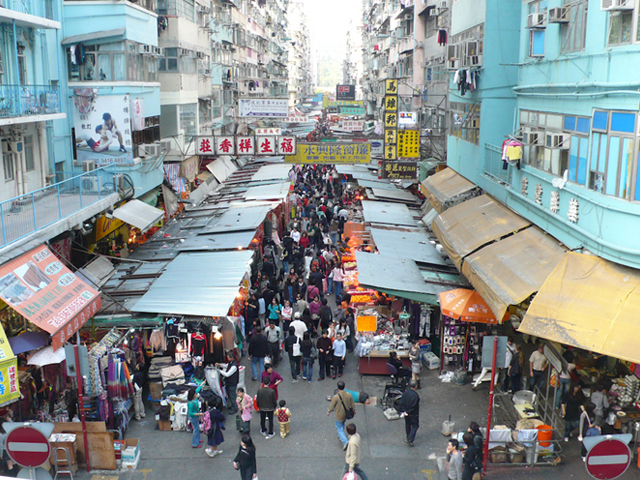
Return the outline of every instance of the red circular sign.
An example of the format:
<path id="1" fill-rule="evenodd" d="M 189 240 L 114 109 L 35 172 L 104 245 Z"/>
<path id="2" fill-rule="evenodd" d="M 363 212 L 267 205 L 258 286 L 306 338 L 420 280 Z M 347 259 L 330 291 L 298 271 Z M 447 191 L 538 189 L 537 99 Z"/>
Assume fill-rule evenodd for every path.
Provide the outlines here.
<path id="1" fill-rule="evenodd" d="M 7 435 L 6 442 L 6 449 L 10 457 L 18 464 L 25 467 L 37 467 L 47 462 L 50 454 L 50 445 L 45 435 L 33 427 L 23 426 L 13 430 Z"/>
<path id="2" fill-rule="evenodd" d="M 623 474 L 629 466 L 631 459 L 631 454 L 627 445 L 619 440 L 613 439 L 606 439 L 594 445 L 588 453 L 585 462 L 588 473 L 596 479 L 605 480 L 611 480 L 616 478 Z"/>

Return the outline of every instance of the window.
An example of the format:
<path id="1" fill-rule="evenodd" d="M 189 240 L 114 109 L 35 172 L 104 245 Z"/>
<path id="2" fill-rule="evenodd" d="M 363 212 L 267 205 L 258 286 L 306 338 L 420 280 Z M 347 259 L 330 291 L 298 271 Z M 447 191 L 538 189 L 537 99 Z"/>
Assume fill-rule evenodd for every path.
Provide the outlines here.
<path id="1" fill-rule="evenodd" d="M 185 105 L 180 105 L 179 127 L 179 131 L 184 133 L 185 137 L 189 137 L 197 135 L 196 125 L 197 109 L 197 104 L 187 104 Z"/>
<path id="2" fill-rule="evenodd" d="M 451 102 L 450 106 L 451 112 L 451 135 L 464 140 L 475 144 L 479 144 L 480 120 L 480 104 L 471 104 L 455 102 Z"/>
<path id="3" fill-rule="evenodd" d="M 544 56 L 545 33 L 546 33 L 545 29 L 531 29 L 529 32 L 529 57 Z M 547 12 L 547 0 L 540 0 L 529 4 L 528 13 L 530 14 Z"/>
<path id="4" fill-rule="evenodd" d="M 561 24 L 561 53 L 580 51 L 584 49 L 585 44 L 587 20 L 587 14 L 588 4 L 586 0 L 565 0 L 563 5 L 568 11 L 569 22 L 565 24 Z"/>
<path id="5" fill-rule="evenodd" d="M 26 171 L 31 171 L 35 170 L 34 148 L 33 141 L 33 136 L 29 135 L 24 137 L 24 154 Z"/>
<path id="6" fill-rule="evenodd" d="M 99 81 L 157 81 L 158 59 L 154 56 L 147 54 L 142 55 L 138 53 L 140 44 L 132 42 L 114 42 L 100 45 L 88 45 L 84 47 L 85 54 L 82 63 L 72 62 L 71 50 L 67 51 L 67 63 L 69 67 L 69 81 L 88 81 L 92 82 Z"/>
<path id="7" fill-rule="evenodd" d="M 18 54 L 18 67 L 19 81 L 20 85 L 27 85 L 28 81 L 27 72 L 27 62 L 25 54 Z"/>
<path id="8" fill-rule="evenodd" d="M 608 45 L 616 45 L 629 43 L 631 42 L 632 34 L 633 12 L 621 12 L 617 13 L 609 13 L 609 26 Z"/>
<path id="9" fill-rule="evenodd" d="M 590 119 L 586 117 L 567 116 L 564 117 L 564 131 L 572 134 L 570 149 L 568 155 L 568 179 L 579 184 L 586 185 L 586 180 L 588 167 L 587 163 L 588 153 L 588 139 Z"/>
<path id="10" fill-rule="evenodd" d="M 14 179 L 15 172 L 14 171 L 14 163 L 13 154 L 9 153 L 3 153 L 3 163 L 4 175 L 5 181 L 10 181 Z"/>

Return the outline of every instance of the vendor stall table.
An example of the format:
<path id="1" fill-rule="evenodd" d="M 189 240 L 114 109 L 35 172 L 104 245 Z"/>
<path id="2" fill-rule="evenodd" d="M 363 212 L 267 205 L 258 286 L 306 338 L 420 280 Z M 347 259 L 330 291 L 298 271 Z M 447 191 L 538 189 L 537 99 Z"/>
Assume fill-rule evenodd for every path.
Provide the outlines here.
<path id="1" fill-rule="evenodd" d="M 387 365 L 389 358 L 389 350 L 372 350 L 367 356 L 359 358 L 359 373 L 362 375 L 389 375 L 389 372 L 386 365 Z M 402 361 L 404 366 L 411 368 L 411 363 L 408 357 L 408 351 L 402 351 L 396 350 L 398 356 Z"/>
<path id="2" fill-rule="evenodd" d="M 527 419 L 538 418 L 539 416 L 532 405 L 528 403 L 523 403 L 521 404 L 515 405 L 515 409 L 520 419 Z"/>

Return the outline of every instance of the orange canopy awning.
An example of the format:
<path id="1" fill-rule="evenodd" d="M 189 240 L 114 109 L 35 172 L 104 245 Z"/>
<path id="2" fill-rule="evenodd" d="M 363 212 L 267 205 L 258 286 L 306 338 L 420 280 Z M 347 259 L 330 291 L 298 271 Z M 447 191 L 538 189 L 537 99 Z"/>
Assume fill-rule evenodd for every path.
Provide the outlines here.
<path id="1" fill-rule="evenodd" d="M 452 318 L 464 321 L 486 323 L 498 323 L 494 314 L 479 293 L 473 290 L 463 289 L 457 289 L 439 293 L 440 307 L 443 314 Z M 508 318 L 508 312 L 504 318 Z"/>

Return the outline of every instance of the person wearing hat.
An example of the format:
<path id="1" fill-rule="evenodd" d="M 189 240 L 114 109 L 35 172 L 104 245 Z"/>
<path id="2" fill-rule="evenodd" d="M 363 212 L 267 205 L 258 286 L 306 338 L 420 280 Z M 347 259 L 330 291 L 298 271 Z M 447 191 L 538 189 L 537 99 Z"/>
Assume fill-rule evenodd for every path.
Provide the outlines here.
<path id="1" fill-rule="evenodd" d="M 294 320 L 290 323 L 290 328 L 293 327 L 296 335 L 301 341 L 304 334 L 307 330 L 307 325 L 301 319 L 301 313 L 297 311 L 294 315 Z"/>

